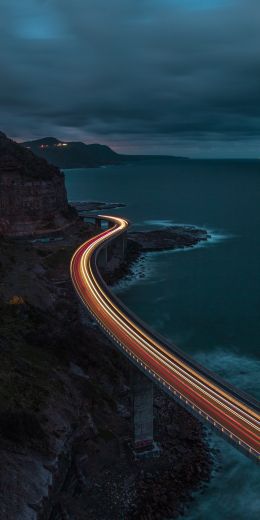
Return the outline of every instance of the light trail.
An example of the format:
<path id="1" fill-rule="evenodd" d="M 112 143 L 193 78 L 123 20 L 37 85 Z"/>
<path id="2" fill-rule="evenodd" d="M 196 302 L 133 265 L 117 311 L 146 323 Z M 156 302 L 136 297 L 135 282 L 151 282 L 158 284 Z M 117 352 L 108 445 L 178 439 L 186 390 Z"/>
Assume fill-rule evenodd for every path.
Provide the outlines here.
<path id="1" fill-rule="evenodd" d="M 74 254 L 71 261 L 71 277 L 77 292 L 83 303 L 101 326 L 119 348 L 126 352 L 147 374 L 158 382 L 175 397 L 177 396 L 192 411 L 200 415 L 258 461 L 260 457 L 260 424 L 259 407 L 253 399 L 246 397 L 236 389 L 229 390 L 229 385 L 224 382 L 220 384 L 220 379 L 207 371 L 180 353 L 165 347 L 161 338 L 157 339 L 155 334 L 126 308 L 110 291 L 100 276 L 96 263 L 98 255 L 103 246 L 124 232 L 128 226 L 128 221 L 122 218 L 102 215 L 99 217 L 114 225 L 90 239 L 80 246 Z"/>

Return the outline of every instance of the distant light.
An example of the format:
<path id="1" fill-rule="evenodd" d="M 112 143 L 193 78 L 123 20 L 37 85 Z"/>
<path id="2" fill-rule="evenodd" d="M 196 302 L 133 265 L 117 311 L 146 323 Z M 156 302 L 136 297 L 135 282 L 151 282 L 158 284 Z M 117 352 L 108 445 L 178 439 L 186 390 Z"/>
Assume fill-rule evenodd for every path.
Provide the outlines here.
<path id="1" fill-rule="evenodd" d="M 41 144 L 40 147 L 42 149 L 48 148 L 49 145 L 45 144 Z"/>
<path id="2" fill-rule="evenodd" d="M 59 143 L 56 145 L 57 147 L 68 146 L 68 143 Z"/>

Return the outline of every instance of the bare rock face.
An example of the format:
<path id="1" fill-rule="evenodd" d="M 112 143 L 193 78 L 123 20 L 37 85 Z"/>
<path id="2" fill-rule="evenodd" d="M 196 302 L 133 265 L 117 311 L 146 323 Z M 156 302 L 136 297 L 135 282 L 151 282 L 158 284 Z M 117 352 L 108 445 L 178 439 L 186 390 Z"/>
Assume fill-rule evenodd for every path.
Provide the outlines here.
<path id="1" fill-rule="evenodd" d="M 77 216 L 76 212 L 68 204 L 63 174 L 55 167 L 49 164 L 45 160 L 35 156 L 31 151 L 24 148 L 8 138 L 0 131 L 0 234 L 7 236 L 19 236 L 35 234 L 46 234 L 70 224 Z"/>

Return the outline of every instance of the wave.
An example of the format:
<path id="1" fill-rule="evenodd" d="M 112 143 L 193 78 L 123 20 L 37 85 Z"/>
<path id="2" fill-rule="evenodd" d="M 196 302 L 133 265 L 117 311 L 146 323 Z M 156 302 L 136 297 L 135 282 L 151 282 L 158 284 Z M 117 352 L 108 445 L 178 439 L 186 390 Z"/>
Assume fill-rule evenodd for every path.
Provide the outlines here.
<path id="1" fill-rule="evenodd" d="M 259 484 L 259 477 L 257 465 L 220 437 L 213 433 L 209 433 L 209 444 L 214 455 L 215 465 L 211 480 L 204 492 L 203 496 L 195 495 L 196 500 L 184 517 L 187 520 L 220 520 L 228 520 L 232 519 L 241 520 L 258 520 L 260 509 Z M 260 382 L 259 378 L 260 366 L 260 360 L 245 355 L 241 355 L 234 351 L 219 347 L 213 352 L 200 352 L 195 356 L 198 361 L 219 374 L 233 384 L 252 395 L 260 397 Z"/>
<path id="2" fill-rule="evenodd" d="M 217 230 L 207 229 L 207 231 L 209 235 L 209 237 L 205 243 L 206 244 L 212 244 L 222 242 L 226 240 L 229 240 L 237 237 L 237 235 L 231 233 L 218 231 Z"/>
<path id="3" fill-rule="evenodd" d="M 213 370 L 231 383 L 247 393 L 260 397 L 260 380 L 259 376 L 260 370 L 260 360 L 256 358 L 246 356 L 238 353 L 234 350 L 229 350 L 219 347 L 213 352 L 198 352 L 195 356 L 199 363 Z"/>

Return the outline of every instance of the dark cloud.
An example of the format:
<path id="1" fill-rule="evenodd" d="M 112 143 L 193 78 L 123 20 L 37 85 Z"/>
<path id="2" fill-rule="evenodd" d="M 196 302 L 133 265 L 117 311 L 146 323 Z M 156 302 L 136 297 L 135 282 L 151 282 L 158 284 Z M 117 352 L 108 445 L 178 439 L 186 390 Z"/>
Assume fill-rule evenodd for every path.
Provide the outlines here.
<path id="1" fill-rule="evenodd" d="M 77 138 L 105 142 L 122 150 L 136 152 L 189 153 L 197 156 L 208 155 L 230 155 L 259 156 L 260 100 L 260 0 L 109 0 L 22 0 L 2 0 L 0 25 L 1 65 L 0 101 L 2 118 L 1 127 L 14 137 L 25 138 L 54 134 L 63 138 Z"/>

